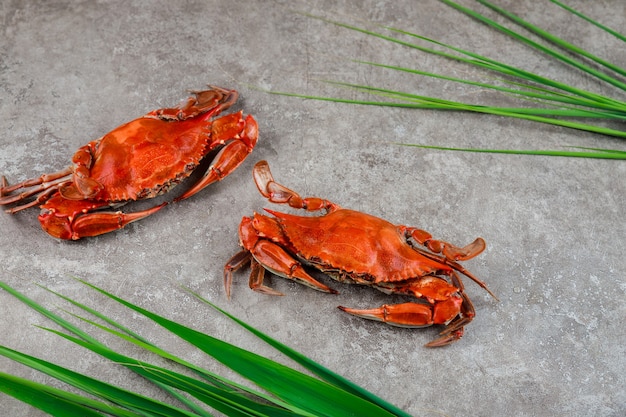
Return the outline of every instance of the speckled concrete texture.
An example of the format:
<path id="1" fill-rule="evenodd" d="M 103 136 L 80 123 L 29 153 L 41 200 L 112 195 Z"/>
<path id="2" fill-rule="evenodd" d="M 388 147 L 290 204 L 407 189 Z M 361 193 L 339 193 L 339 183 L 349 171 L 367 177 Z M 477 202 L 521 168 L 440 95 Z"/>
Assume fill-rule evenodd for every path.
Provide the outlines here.
<path id="1" fill-rule="evenodd" d="M 364 21 L 391 25 L 466 48 L 581 87 L 626 99 L 588 76 L 551 61 L 436 1 L 245 1 L 143 2 L 41 1 L 6 0 L 0 7 L 0 172 L 14 182 L 66 167 L 76 148 L 153 109 L 174 105 L 187 96 L 186 89 L 199 89 L 208 83 L 238 90 L 242 97 L 234 108 L 256 116 L 261 134 L 256 150 L 234 174 L 197 195 L 115 233 L 74 242 L 54 240 L 40 229 L 35 208 L 13 216 L 0 212 L 0 279 L 52 309 L 60 302 L 39 284 L 98 308 L 101 312 L 139 327 L 144 335 L 200 365 L 214 366 L 211 361 L 115 303 L 94 294 L 72 278 L 80 278 L 175 320 L 281 361 L 282 357 L 179 289 L 187 286 L 245 321 L 417 416 L 626 416 L 625 250 L 626 164 L 616 161 L 440 152 L 399 146 L 396 142 L 463 147 L 558 149 L 566 145 L 626 150 L 623 140 L 524 121 L 485 115 L 358 106 L 270 95 L 260 89 L 316 94 L 343 93 L 318 81 L 324 79 L 383 86 L 451 99 L 513 105 L 515 100 L 470 87 L 356 64 L 347 59 L 371 60 L 490 82 L 492 74 L 370 38 L 293 12 L 297 10 L 359 23 Z M 465 285 L 478 313 L 460 342 L 442 349 L 423 348 L 441 329 L 401 329 L 352 317 L 336 309 L 337 305 L 364 308 L 399 300 L 370 289 L 331 283 L 341 294 L 327 295 L 272 276 L 271 285 L 287 295 L 272 298 L 248 290 L 246 273 L 237 274 L 230 302 L 222 286 L 222 266 L 238 249 L 237 228 L 241 217 L 269 206 L 252 183 L 251 168 L 260 159 L 268 159 L 278 181 L 306 196 L 313 195 L 402 224 L 424 228 L 439 238 L 462 246 L 480 235 L 488 242 L 487 251 L 464 265 L 487 283 L 500 299 L 498 303 L 468 279 Z M 0 344 L 160 397 L 135 376 L 34 326 L 52 324 L 5 292 L 0 292 Z M 567 39 L 626 68 L 624 45 L 544 0 L 496 2 Z M 623 29 L 626 7 L 621 0 L 571 1 L 566 2 L 613 28 Z M 0 395 L 1 416 L 39 416 L 43 413 L 4 395 Z M 50 379 L 0 357 L 0 370 L 47 383 Z M 349 98 L 365 98 L 355 92 L 342 92 Z M 608 126 L 624 130 L 623 123 Z"/>

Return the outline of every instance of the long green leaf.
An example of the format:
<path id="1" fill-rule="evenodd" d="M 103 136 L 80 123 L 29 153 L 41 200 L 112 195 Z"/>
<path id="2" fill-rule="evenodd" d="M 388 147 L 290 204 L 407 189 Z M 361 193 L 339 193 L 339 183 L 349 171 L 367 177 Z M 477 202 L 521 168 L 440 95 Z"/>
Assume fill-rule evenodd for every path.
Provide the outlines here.
<path id="1" fill-rule="evenodd" d="M 189 386 L 190 382 L 183 377 L 177 378 L 176 374 L 170 374 L 163 368 L 161 374 L 155 375 L 153 371 L 159 367 L 127 357 L 111 350 L 86 333 L 9 286 L 0 280 L 0 287 L 45 316 L 59 324 L 67 330 L 80 336 L 76 338 L 51 329 L 46 329 L 56 334 L 123 365 L 149 380 L 162 386 L 168 391 L 174 393 L 172 386 L 178 386 L 167 383 L 180 379 L 184 380 L 183 386 Z M 269 416 L 281 414 L 272 412 L 268 414 L 259 413 L 255 414 L 242 413 L 238 404 L 238 400 L 247 401 L 241 399 L 240 391 L 236 389 L 229 390 L 217 388 L 208 384 L 197 382 L 198 388 L 192 393 L 204 402 L 209 404 L 217 410 L 221 411 L 230 416 L 245 416 L 254 415 Z M 208 416 L 211 415 L 205 411 L 201 411 L 196 414 Z M 244 404 L 244 409 L 250 404 Z M 260 404 L 262 409 L 265 404 Z M 178 398 L 176 394 L 172 395 Z"/>
<path id="2" fill-rule="evenodd" d="M 626 103 L 563 83 L 539 75 L 460 48 L 403 30 L 388 26 L 383 26 L 384 29 L 421 40 L 461 54 L 467 57 L 459 56 L 429 48 L 424 47 L 414 43 L 404 41 L 397 38 L 355 26 L 313 15 L 306 15 L 340 27 L 359 32 L 398 44 L 407 47 L 461 62 L 506 75 L 547 86 L 588 99 L 597 106 L 603 106 L 608 109 L 620 109 L 626 112 Z"/>
<path id="3" fill-rule="evenodd" d="M 626 131 L 570 120 L 564 118 L 585 118 L 615 120 L 626 120 L 626 102 L 571 86 L 454 46 L 394 27 L 377 25 L 393 33 L 417 39 L 444 50 L 433 49 L 392 36 L 360 27 L 313 15 L 305 14 L 313 18 L 400 45 L 461 62 L 511 77 L 497 80 L 507 86 L 470 81 L 416 69 L 365 61 L 354 61 L 361 64 L 378 66 L 393 70 L 491 89 L 505 94 L 516 95 L 524 100 L 551 107 L 506 107 L 489 106 L 459 102 L 370 86 L 334 81 L 325 82 L 366 92 L 387 99 L 380 101 L 344 99 L 340 97 L 327 97 L 275 91 L 269 93 L 302 98 L 354 104 L 441 110 L 466 111 L 510 117 L 544 123 L 622 138 L 626 138 Z M 446 4 L 495 29 L 500 31 L 533 48 L 626 91 L 626 83 L 589 66 L 584 62 L 541 44 L 478 13 L 451 0 L 441 0 Z M 556 36 L 485 0 L 477 1 L 505 16 L 515 23 L 574 55 L 590 60 L 622 75 L 626 74 L 626 70 L 596 56 Z M 598 152 L 509 150 L 487 149 L 479 150 L 471 149 L 477 152 L 508 153 L 609 159 L 624 159 L 617 150 L 610 156 L 604 149 Z M 625 37 L 555 0 L 550 1 L 624 40 Z M 438 147 L 450 150 L 454 148 Z"/>
<path id="4" fill-rule="evenodd" d="M 545 53 L 550 56 L 581 70 L 623 90 L 626 90 L 626 84 L 581 62 L 567 56 L 555 50 L 538 43 L 512 30 L 507 28 L 488 18 L 472 10 L 462 6 L 450 0 L 440 0 L 448 5 L 512 37 L 517 40 L 530 46 L 535 49 Z M 543 31 L 536 27 L 527 23 L 516 16 L 484 0 L 477 0 L 481 3 L 486 5 L 513 20 L 517 23 L 523 25 L 529 29 L 533 29 L 536 33 L 543 34 L 547 37 L 548 33 Z M 557 41 L 559 39 L 550 35 L 553 41 Z M 566 45 L 562 41 L 561 45 Z"/>
<path id="5" fill-rule="evenodd" d="M 325 82 L 339 86 L 352 88 L 353 89 L 394 100 L 394 102 L 375 102 L 379 105 L 386 105 L 392 103 L 397 103 L 401 105 L 404 102 L 408 103 L 405 107 L 456 110 L 485 112 L 490 111 L 497 111 L 501 113 L 509 113 L 513 115 L 522 115 L 543 116 L 551 118 L 561 117 L 572 118 L 600 118 L 605 119 L 610 118 L 626 120 L 626 113 L 622 114 L 617 114 L 605 111 L 587 110 L 570 106 L 566 107 L 556 108 L 514 107 L 503 107 L 479 105 L 425 96 L 409 93 L 357 84 L 332 81 L 325 81 Z M 618 135 L 624 132 L 616 131 Z M 593 127 L 598 126 L 589 125 Z"/>
<path id="6" fill-rule="evenodd" d="M 293 97 L 343 103 L 389 107 L 394 107 L 444 110 L 465 111 L 503 116 L 539 122 L 586 131 L 622 138 L 626 138 L 626 131 L 622 131 L 599 126 L 546 117 L 537 116 L 521 112 L 517 112 L 502 108 L 495 107 L 481 106 L 427 97 L 422 97 L 422 103 L 393 102 L 389 102 L 358 100 L 300 94 L 274 91 L 268 91 L 268 93 Z M 385 91 L 389 91 L 365 86 L 358 86 L 361 88 L 366 88 L 372 91 L 376 90 Z"/>
<path id="7" fill-rule="evenodd" d="M 361 387 L 346 379 L 293 349 L 272 338 L 220 308 L 191 290 L 186 289 L 193 295 L 200 300 L 226 316 L 267 343 L 309 370 L 317 375 L 324 380 L 334 385 L 363 398 L 398 416 L 410 417 L 410 415 Z"/>
<path id="8" fill-rule="evenodd" d="M 53 313 L 39 304 L 9 286 L 0 280 L 0 287 L 39 313 L 86 341 L 93 345 L 104 347 L 104 345 L 87 333 L 70 323 L 68 321 Z M 176 392 L 171 392 L 169 393 L 175 397 L 177 397 Z M 163 388 L 167 391 L 169 390 L 168 386 Z M 193 408 L 193 404 L 189 404 L 187 405 Z"/>
<path id="9" fill-rule="evenodd" d="M 261 407 L 263 415 L 288 416 L 295 415 L 286 409 L 293 408 L 289 404 L 259 392 L 250 389 L 240 384 L 235 383 L 183 360 L 165 351 L 150 343 L 146 343 L 126 334 L 114 330 L 81 317 L 81 319 L 107 332 L 123 339 L 166 359 L 170 360 L 183 366 L 210 381 L 210 389 L 202 382 L 198 382 L 194 388 L 194 380 L 179 376 L 180 374 L 171 372 L 163 368 L 144 363 L 136 370 L 144 376 L 151 379 L 152 373 L 157 372 L 162 376 L 152 382 L 172 385 L 163 379 L 166 375 L 169 381 L 176 381 L 174 387 L 188 392 L 208 390 L 218 396 L 227 397 L 226 400 L 236 404 L 247 403 L 249 408 L 253 408 L 252 403 L 274 404 L 285 409 L 274 407 Z M 121 357 L 117 357 L 115 353 L 98 351 L 102 355 L 119 362 Z M 138 366 L 124 357 L 124 365 L 134 369 Z M 150 369 L 149 374 L 143 374 L 143 369 Z M 302 413 L 302 410 L 294 409 L 297 413 Z M 213 406 L 213 401 L 209 404 Z"/>
<path id="10" fill-rule="evenodd" d="M 185 411 L 141 395 L 120 388 L 89 377 L 54 364 L 16 351 L 0 345 L 0 355 L 4 356 L 15 361 L 47 374 L 84 391 L 108 400 L 122 406 L 132 408 L 139 408 L 157 415 L 188 417 L 193 415 Z"/>
<path id="11" fill-rule="evenodd" d="M 593 54 L 554 35 L 522 19 L 518 16 L 485 0 L 476 0 L 479 2 L 506 17 L 517 24 L 570 52 L 583 56 L 621 75 L 626 75 L 626 70 Z M 597 76 L 605 76 L 612 80 L 612 84 L 624 89 L 625 84 L 620 82 L 612 77 L 607 76 L 576 60 L 577 66 L 585 71 Z M 568 61 L 563 61 L 569 63 L 569 58 L 561 54 L 557 55 L 560 60 L 568 59 Z"/>
<path id="12" fill-rule="evenodd" d="M 206 353 L 238 373 L 287 402 L 317 415 L 338 416 L 358 416 L 362 417 L 371 416 L 393 416 L 393 414 L 362 398 L 304 374 L 281 364 L 199 332 L 132 304 L 90 284 L 85 284 L 131 309 L 149 318 L 176 335 L 198 347 Z"/>
<path id="13" fill-rule="evenodd" d="M 381 416 L 408 415 L 337 375 L 281 344 L 276 345 L 291 356 L 299 358 L 300 363 L 316 364 L 312 368 L 334 382 L 335 386 L 296 371 L 283 365 L 201 333 L 136 306 L 97 287 L 82 281 L 86 285 L 151 319 L 185 340 L 197 346 L 205 352 L 283 400 L 276 403 L 280 406 L 271 405 L 272 399 L 264 396 L 263 401 L 243 395 L 241 386 L 231 385 L 228 380 L 220 379 L 218 386 L 146 362 L 131 358 L 111 350 L 91 336 L 22 294 L 0 281 L 0 287 L 75 335 L 71 335 L 55 329 L 45 329 L 132 370 L 157 385 L 166 389 L 176 398 L 182 398 L 178 391 L 183 391 L 229 416 L 270 416 L 274 417 L 303 416 Z M 95 396 L 116 403 L 118 407 L 106 405 L 102 406 L 96 400 L 91 408 L 104 407 L 106 413 L 128 417 L 137 415 L 146 416 L 173 416 L 210 415 L 205 412 L 189 412 L 119 388 L 45 361 L 0 346 L 0 354 L 34 368 Z M 55 293 L 77 306 L 95 315 L 119 331 L 83 318 L 87 322 L 165 358 L 172 360 L 200 374 L 209 372 L 195 367 L 162 350 L 109 318 L 68 298 Z M 55 407 L 71 410 L 67 415 L 101 415 L 93 412 L 76 412 L 83 406 L 90 407 L 93 400 L 74 395 L 71 400 L 60 395 L 41 396 L 41 400 L 28 400 L 30 404 L 45 410 L 51 410 Z M 0 391 L 4 391 L 21 399 L 27 400 L 29 389 L 17 390 L 16 387 L 27 383 L 23 381 L 12 380 L 0 386 Z M 274 340 L 238 320 L 240 324 L 269 342 Z M 32 392 L 46 392 L 47 386 L 33 386 Z M 22 392 L 21 396 L 15 394 L 15 390 Z M 348 389 L 338 388 L 342 385 Z"/>
<path id="14" fill-rule="evenodd" d="M 130 413 L 124 410 L 62 390 L 4 373 L 0 371 L 0 391 L 56 417 L 102 417 L 106 414 L 121 417 L 141 417 L 141 414 Z M 103 411 L 103 414 L 95 410 Z"/>
<path id="15" fill-rule="evenodd" d="M 177 372 L 123 355 L 104 347 L 90 344 L 82 340 L 52 329 L 45 329 L 94 352 L 112 361 L 131 369 L 150 381 L 155 381 L 170 387 L 184 391 L 206 404 L 227 415 L 236 417 L 255 416 L 293 416 L 293 413 L 282 413 L 280 409 L 250 400 L 236 392 L 220 389 L 212 385 Z"/>
<path id="16" fill-rule="evenodd" d="M 613 150 L 597 149 L 598 152 L 557 151 L 553 150 L 514 150 L 492 149 L 461 148 L 434 146 L 414 144 L 398 143 L 398 145 L 440 150 L 485 153 L 513 154 L 524 155 L 535 155 L 552 156 L 573 157 L 586 158 L 603 159 L 626 160 L 626 152 L 624 152 Z"/>
<path id="17" fill-rule="evenodd" d="M 111 333 L 113 333 L 126 340 L 167 359 L 177 363 L 189 369 L 219 388 L 235 391 L 238 390 L 247 395 L 257 397 L 266 401 L 270 401 L 264 394 L 257 392 L 228 380 L 216 374 L 194 365 L 174 355 L 164 351 L 157 346 L 126 327 L 93 309 L 86 306 L 70 298 L 42 286 L 40 287 L 48 291 L 91 314 L 110 325 L 122 331 L 125 335 L 114 332 L 107 328 L 77 315 L 74 316 Z M 186 403 L 189 407 L 193 408 L 192 404 Z"/>
<path id="18" fill-rule="evenodd" d="M 354 61 L 358 63 L 419 75 L 485 88 L 517 96 L 545 104 L 559 103 L 573 105 L 567 108 L 527 108 L 519 107 L 510 109 L 509 111 L 524 112 L 541 115 L 594 118 L 617 118 L 626 120 L 626 113 L 610 110 L 605 106 L 597 106 L 597 103 L 586 99 L 533 86 L 504 80 L 500 81 L 525 89 L 505 87 L 462 79 L 409 68 L 364 61 Z M 364 90 L 372 90 L 371 87 L 325 80 L 323 81 L 332 84 L 348 86 Z M 423 96 L 396 92 L 398 96 L 419 98 Z M 574 106 L 585 106 L 605 109 L 604 111 L 588 110 Z"/>
<path id="19" fill-rule="evenodd" d="M 622 41 L 626 42 L 626 37 L 620 33 L 592 19 L 580 12 L 556 0 L 550 0 L 555 4 L 574 14 L 579 17 L 609 33 L 617 38 Z"/>
<path id="20" fill-rule="evenodd" d="M 574 146 L 573 148 L 590 150 L 593 151 L 604 152 L 613 153 L 621 155 L 626 156 L 626 151 L 607 149 L 600 148 L 586 147 Z"/>
<path id="21" fill-rule="evenodd" d="M 30 356 L 2 346 L 0 346 L 0 355 L 4 356 L 15 361 L 47 374 L 57 379 L 91 394 L 110 401 L 122 407 L 142 409 L 142 410 L 159 415 L 174 417 L 188 417 L 194 415 L 186 411 L 112 385 L 81 374 L 41 359 Z"/>

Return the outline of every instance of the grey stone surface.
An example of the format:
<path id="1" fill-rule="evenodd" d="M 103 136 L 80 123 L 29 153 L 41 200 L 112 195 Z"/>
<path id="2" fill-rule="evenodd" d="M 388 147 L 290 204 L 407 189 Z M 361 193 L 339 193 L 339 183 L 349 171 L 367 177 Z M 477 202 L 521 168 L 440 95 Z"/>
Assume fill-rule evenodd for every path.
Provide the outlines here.
<path id="1" fill-rule="evenodd" d="M 512 105 L 516 101 L 473 88 L 350 63 L 347 59 L 373 60 L 488 81 L 486 73 L 355 33 L 292 12 L 300 10 L 353 22 L 363 20 L 391 25 L 470 49 L 594 91 L 626 98 L 577 71 L 555 63 L 435 1 L 247 2 L 217 1 L 174 2 L 4 1 L 0 7 L 0 172 L 13 182 L 63 168 L 79 146 L 150 110 L 175 104 L 186 96 L 185 89 L 198 89 L 209 83 L 239 90 L 242 98 L 236 107 L 257 117 L 261 136 L 256 150 L 234 174 L 194 197 L 115 233 L 75 242 L 56 241 L 39 228 L 36 208 L 16 215 L 0 214 L 0 279 L 49 307 L 60 301 L 36 285 L 40 284 L 91 305 L 106 314 L 139 327 L 144 334 L 181 355 L 208 366 L 215 366 L 193 349 L 73 280 L 75 276 L 193 327 L 271 357 L 282 357 L 179 289 L 188 286 L 235 315 L 415 415 L 450 416 L 622 416 L 626 414 L 625 257 L 626 164 L 613 161 L 457 153 L 401 147 L 396 142 L 466 147 L 559 149 L 562 145 L 626 149 L 622 140 L 529 122 L 483 115 L 356 106 L 269 95 L 257 88 L 313 94 L 338 93 L 317 80 L 329 79 L 383 86 L 450 98 Z M 335 308 L 339 305 L 369 308 L 391 300 L 375 290 L 334 284 L 340 295 L 322 294 L 275 277 L 270 281 L 285 297 L 262 296 L 247 289 L 247 273 L 237 274 L 230 302 L 222 289 L 222 264 L 238 250 L 237 227 L 241 217 L 269 205 L 256 190 L 249 172 L 259 159 L 268 159 L 279 181 L 305 195 L 316 195 L 399 223 L 425 228 L 438 238 L 462 245 L 482 235 L 489 249 L 465 265 L 501 298 L 497 303 L 468 279 L 465 286 L 478 311 L 461 342 L 440 350 L 423 347 L 440 329 L 400 329 L 348 316 Z M 140 379 L 36 327 L 50 323 L 6 293 L 0 291 L 0 344 L 157 396 Z M 547 1 L 498 2 L 599 55 L 626 67 L 623 44 L 575 19 Z M 567 2 L 612 27 L 622 30 L 626 13 L 624 1 Z M 1 416 L 40 416 L 40 412 L 0 394 Z M 49 379 L 0 357 L 0 370 L 40 381 Z M 347 97 L 364 98 L 350 91 Z"/>

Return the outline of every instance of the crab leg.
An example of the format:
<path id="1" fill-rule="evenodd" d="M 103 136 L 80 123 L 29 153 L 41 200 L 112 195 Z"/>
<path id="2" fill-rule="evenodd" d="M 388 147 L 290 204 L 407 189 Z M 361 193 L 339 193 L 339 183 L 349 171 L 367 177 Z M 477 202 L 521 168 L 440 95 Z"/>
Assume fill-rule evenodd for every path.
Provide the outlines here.
<path id="1" fill-rule="evenodd" d="M 252 267 L 249 283 L 250 288 L 258 292 L 271 295 L 285 295 L 263 284 L 266 269 L 275 274 L 285 278 L 290 279 L 317 290 L 334 294 L 338 292 L 321 283 L 307 273 L 301 264 L 279 245 L 269 240 L 259 238 L 259 234 L 266 236 L 276 227 L 276 223 L 264 216 L 255 216 L 254 218 L 244 217 L 241 222 L 239 231 L 241 244 L 245 249 L 231 258 L 224 267 L 224 283 L 227 295 L 229 298 L 233 272 L 250 263 Z M 262 230 L 255 230 L 258 226 Z"/>
<path id="2" fill-rule="evenodd" d="M 170 121 L 183 120 L 205 113 L 205 117 L 214 117 L 230 107 L 238 100 L 238 92 L 234 90 L 229 90 L 215 86 L 209 84 L 209 89 L 202 91 L 189 91 L 196 97 L 189 97 L 185 102 L 174 108 L 164 108 L 152 111 L 145 115 L 144 117 L 161 119 Z"/>
<path id="3" fill-rule="evenodd" d="M 413 328 L 425 327 L 437 324 L 449 324 L 442 333 L 440 337 L 426 344 L 427 347 L 436 347 L 449 345 L 463 336 L 463 326 L 470 322 L 473 317 L 469 310 L 473 311 L 473 307 L 467 309 L 467 316 L 462 317 L 458 312 L 466 310 L 464 306 L 468 298 L 463 296 L 455 296 L 433 305 L 410 302 L 398 304 L 384 305 L 378 308 L 368 309 L 355 309 L 339 306 L 340 310 L 359 317 L 382 322 L 395 326 Z"/>
<path id="4" fill-rule="evenodd" d="M 453 320 L 449 322 L 444 330 L 440 333 L 440 337 L 432 341 L 425 345 L 427 347 L 438 347 L 450 344 L 456 341 L 462 337 L 464 333 L 464 326 L 471 322 L 475 316 L 475 309 L 473 304 L 464 291 L 464 286 L 459 276 L 453 271 L 450 276 L 453 283 L 459 289 L 459 293 L 462 298 L 461 311 Z M 487 288 L 487 292 L 491 293 Z"/>
<path id="5" fill-rule="evenodd" d="M 250 252 L 246 250 L 243 250 L 234 255 L 226 264 L 224 268 L 224 285 L 226 293 L 228 299 L 230 299 L 231 289 L 233 277 L 233 272 L 234 272 L 249 264 L 253 258 Z"/>
<path id="6" fill-rule="evenodd" d="M 488 287 L 484 282 L 476 277 L 465 268 L 459 264 L 455 262 L 450 262 L 449 265 L 453 267 L 457 271 L 462 273 L 471 279 L 487 292 L 497 301 L 499 301 L 499 299 Z M 458 282 L 462 281 L 457 277 Z M 458 287 L 461 288 L 463 287 Z"/>
<path id="7" fill-rule="evenodd" d="M 41 204 L 48 200 L 53 194 L 57 192 L 57 188 L 52 188 L 41 192 L 35 196 L 35 199 L 28 203 L 5 210 L 6 213 L 10 214 L 14 214 L 18 212 Z"/>
<path id="8" fill-rule="evenodd" d="M 471 279 L 490 294 L 495 300 L 499 301 L 499 299 L 488 287 L 483 281 L 477 278 L 455 260 L 465 260 L 473 258 L 482 252 L 485 248 L 486 244 L 482 238 L 478 238 L 473 242 L 467 245 L 463 248 L 459 248 L 446 242 L 432 239 L 429 233 L 419 229 L 403 226 L 399 226 L 400 230 L 408 237 L 412 238 L 419 243 L 425 245 L 432 253 L 411 245 L 414 249 L 429 258 L 447 264 L 457 271 L 462 273 Z M 442 257 L 433 253 L 441 253 L 445 256 Z M 451 255 L 455 253 L 458 255 Z M 406 240 L 410 243 L 410 240 Z"/>
<path id="9" fill-rule="evenodd" d="M 249 282 L 249 287 L 258 292 L 269 295 L 283 296 L 284 294 L 267 286 L 263 285 L 265 269 L 257 262 L 249 251 L 243 250 L 232 257 L 227 263 L 224 268 L 224 282 L 227 298 L 230 299 L 230 291 L 232 284 L 232 273 L 249 264 L 251 264 L 251 272 Z"/>
<path id="10" fill-rule="evenodd" d="M 3 176 L 2 186 L 0 190 L 0 196 L 4 196 L 18 189 L 31 187 L 37 185 L 42 185 L 42 189 L 47 188 L 46 183 L 65 177 L 71 174 L 72 172 L 71 168 L 66 168 L 66 169 L 50 174 L 44 174 L 37 178 L 32 178 L 10 186 L 8 184 L 5 177 Z"/>
<path id="11" fill-rule="evenodd" d="M 417 242 L 425 246 L 434 253 L 440 253 L 444 255 L 448 261 L 463 261 L 471 259 L 483 252 L 486 247 L 485 240 L 479 237 L 471 243 L 462 248 L 460 248 L 447 242 L 433 239 L 431 234 L 423 230 L 411 227 L 401 226 L 401 229 L 408 238 L 412 238 Z"/>
<path id="12" fill-rule="evenodd" d="M 44 174 L 37 178 L 29 179 L 19 183 L 9 186 L 6 179 L 3 175 L 0 182 L 0 205 L 6 205 L 20 201 L 37 194 L 43 195 L 55 190 L 72 181 L 68 177 L 72 172 L 71 168 L 66 169 L 52 174 Z M 37 204 L 31 202 L 22 206 L 14 207 L 10 212 L 11 214 Z M 10 194 L 14 191 L 28 188 L 32 188 L 17 194 Z"/>
<path id="13" fill-rule="evenodd" d="M 214 121 L 212 126 L 212 130 L 215 137 L 215 145 L 225 145 L 216 156 L 214 161 L 202 178 L 188 190 L 174 201 L 180 201 L 192 196 L 214 182 L 219 181 L 231 173 L 244 161 L 247 156 L 254 148 L 256 144 L 258 136 L 258 125 L 252 116 L 248 115 L 245 120 L 241 118 L 242 114 L 240 112 L 232 115 L 228 115 Z"/>
<path id="14" fill-rule="evenodd" d="M 253 290 L 266 293 L 276 294 L 276 291 L 263 285 L 264 268 L 275 274 L 295 281 L 322 292 L 333 293 L 338 293 L 335 290 L 321 283 L 307 273 L 299 262 L 297 261 L 281 247 L 267 240 L 259 240 L 251 250 L 251 253 L 255 261 L 259 263 L 262 267 L 255 273 L 254 267 L 250 279 L 250 286 Z"/>
<path id="15" fill-rule="evenodd" d="M 430 300 L 430 304 L 409 302 L 400 304 L 384 305 L 378 308 L 368 309 L 353 309 L 340 306 L 341 310 L 359 317 L 384 322 L 388 324 L 403 327 L 424 327 L 437 324 L 443 324 L 447 327 L 440 333 L 440 337 L 426 344 L 427 347 L 436 347 L 448 345 L 456 341 L 462 337 L 464 330 L 464 326 L 471 322 L 475 315 L 475 310 L 472 302 L 465 293 L 463 284 L 456 271 L 451 271 L 450 276 L 452 283 L 456 289 L 455 293 L 448 297 Z M 429 280 L 429 286 L 439 286 L 443 289 L 450 285 L 445 281 L 437 281 Z M 420 285 L 426 277 L 413 284 L 412 289 L 417 292 L 422 292 Z M 439 291 L 432 291 L 431 296 L 439 293 Z"/>

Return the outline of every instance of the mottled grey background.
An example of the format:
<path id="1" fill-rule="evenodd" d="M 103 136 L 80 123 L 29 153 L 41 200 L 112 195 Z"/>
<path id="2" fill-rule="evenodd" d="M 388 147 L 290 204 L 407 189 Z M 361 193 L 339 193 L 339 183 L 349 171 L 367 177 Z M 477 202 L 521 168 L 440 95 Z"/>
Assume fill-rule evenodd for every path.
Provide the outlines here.
<path id="1" fill-rule="evenodd" d="M 261 88 L 312 94 L 341 93 L 318 81 L 324 79 L 379 85 L 452 99 L 511 105 L 517 101 L 472 88 L 350 63 L 350 58 L 402 65 L 490 82 L 493 75 L 314 20 L 293 11 L 304 11 L 361 24 L 365 21 L 392 25 L 487 55 L 591 90 L 626 98 L 586 75 L 555 63 L 436 1 L 278 1 L 112 2 L 11 0 L 0 5 L 0 172 L 13 182 L 65 167 L 77 147 L 154 108 L 174 105 L 187 96 L 185 89 L 198 89 L 209 83 L 241 91 L 240 108 L 256 117 L 260 130 L 259 145 L 242 167 L 224 181 L 119 232 L 77 242 L 56 241 L 39 228 L 36 208 L 14 216 L 0 215 L 0 279 L 53 309 L 60 301 L 36 285 L 41 284 L 98 308 L 101 312 L 135 326 L 162 346 L 203 365 L 214 366 L 212 362 L 145 320 L 87 290 L 71 277 L 78 277 L 185 324 L 273 358 L 282 357 L 179 289 L 186 285 L 256 327 L 415 415 L 450 416 L 623 416 L 626 412 L 624 228 L 626 164 L 614 161 L 441 152 L 396 146 L 396 142 L 465 147 L 558 149 L 574 146 L 626 149 L 624 141 L 568 129 L 483 115 L 356 106 L 268 95 Z M 268 205 L 255 189 L 250 173 L 254 162 L 268 159 L 279 181 L 305 195 L 317 195 L 398 223 L 422 227 L 438 238 L 462 245 L 482 235 L 489 249 L 466 265 L 501 298 L 498 304 L 468 279 L 466 288 L 478 311 L 461 342 L 443 349 L 422 348 L 440 329 L 406 330 L 358 319 L 339 312 L 335 306 L 371 307 L 391 300 L 371 289 L 334 285 L 342 293 L 332 297 L 274 277 L 271 284 L 287 296 L 267 297 L 248 290 L 246 274 L 237 275 L 232 300 L 227 301 L 222 288 L 222 264 L 238 250 L 236 230 L 241 217 Z M 51 324 L 5 292 L 0 292 L 0 343 L 115 383 L 160 396 L 135 376 L 34 326 Z M 626 68 L 625 45 L 545 1 L 497 1 L 528 19 Z M 624 1 L 567 1 L 612 28 L 623 29 L 626 12 Z M 1 394 L 0 415 L 40 416 L 38 411 Z M 47 383 L 49 378 L 0 358 L 0 370 Z M 134 349 L 112 339 L 111 345 L 145 358 Z M 342 92 L 346 97 L 365 98 L 353 92 Z"/>

